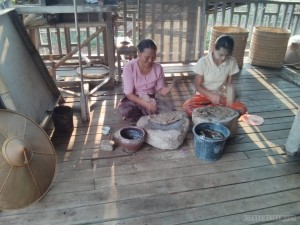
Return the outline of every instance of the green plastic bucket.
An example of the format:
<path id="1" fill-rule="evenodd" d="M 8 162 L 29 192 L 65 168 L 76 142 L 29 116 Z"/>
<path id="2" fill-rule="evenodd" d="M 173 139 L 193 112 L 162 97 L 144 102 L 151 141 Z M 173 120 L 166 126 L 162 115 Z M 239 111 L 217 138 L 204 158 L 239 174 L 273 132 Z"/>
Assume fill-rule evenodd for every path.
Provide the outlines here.
<path id="1" fill-rule="evenodd" d="M 195 153 L 198 158 L 209 161 L 215 161 L 219 159 L 221 157 L 226 141 L 230 135 L 230 130 L 225 126 L 220 124 L 212 123 L 200 123 L 196 125 L 195 125 L 192 130 L 194 135 L 194 139 Z"/>

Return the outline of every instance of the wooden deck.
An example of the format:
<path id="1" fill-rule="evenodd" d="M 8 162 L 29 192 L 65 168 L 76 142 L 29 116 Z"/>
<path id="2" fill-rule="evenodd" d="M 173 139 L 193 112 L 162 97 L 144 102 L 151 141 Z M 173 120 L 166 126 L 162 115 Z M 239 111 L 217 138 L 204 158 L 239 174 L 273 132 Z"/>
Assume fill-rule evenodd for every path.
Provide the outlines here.
<path id="1" fill-rule="evenodd" d="M 51 135 L 57 154 L 57 170 L 52 187 L 44 198 L 24 209 L 0 212 L 0 224 L 6 225 L 67 224 L 139 225 L 208 224 L 216 225 L 249 224 L 299 224 L 300 217 L 293 217 L 288 221 L 270 221 L 274 219 L 300 215 L 300 158 L 286 155 L 283 148 L 290 130 L 300 99 L 300 87 L 279 77 L 283 71 L 254 67 L 246 63 L 235 81 L 240 98 L 248 106 L 248 112 L 262 117 L 266 120 L 262 126 L 251 126 L 239 121 L 237 136 L 226 144 L 225 153 L 219 161 L 211 163 L 199 159 L 194 156 L 193 136 L 190 130 L 183 145 L 175 150 L 160 150 L 145 144 L 142 150 L 133 155 L 128 155 L 119 146 L 112 152 L 100 151 L 99 146 L 101 140 L 111 138 L 111 135 L 105 136 L 101 134 L 103 125 L 108 125 L 114 131 L 130 122 L 123 121 L 114 108 L 122 95 L 121 85 L 114 88 L 108 87 L 95 93 L 91 99 L 91 123 L 86 125 L 81 122 L 79 97 L 65 96 L 66 104 L 73 107 L 75 128 L 72 136 Z M 168 76 L 183 76 L 179 85 L 168 98 L 180 109 L 183 102 L 193 95 L 193 74 L 189 71 L 181 72 L 174 67 L 165 67 Z"/>

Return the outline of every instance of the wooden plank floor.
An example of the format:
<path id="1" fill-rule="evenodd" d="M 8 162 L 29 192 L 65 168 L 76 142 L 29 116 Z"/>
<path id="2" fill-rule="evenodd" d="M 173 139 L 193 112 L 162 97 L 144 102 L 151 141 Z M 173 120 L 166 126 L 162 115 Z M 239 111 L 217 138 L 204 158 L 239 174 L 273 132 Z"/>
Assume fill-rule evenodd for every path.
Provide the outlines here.
<path id="1" fill-rule="evenodd" d="M 100 151 L 99 145 L 101 140 L 110 139 L 112 135 L 102 136 L 102 125 L 109 125 L 113 132 L 122 127 L 132 123 L 122 120 L 115 107 L 122 94 L 121 86 L 103 88 L 91 97 L 91 122 L 87 124 L 81 122 L 79 98 L 65 95 L 66 104 L 73 107 L 75 128 L 71 136 L 51 134 L 57 154 L 57 172 L 50 190 L 44 198 L 24 209 L 0 212 L 0 224 L 31 224 L 87 224 L 124 225 L 215 224 L 300 224 L 300 204 L 300 158 L 286 155 L 283 148 L 289 133 L 300 99 L 299 87 L 284 80 L 279 75 L 284 71 L 254 67 L 249 64 L 245 64 L 240 74 L 235 79 L 239 97 L 247 106 L 249 112 L 263 117 L 266 121 L 260 126 L 251 126 L 239 121 L 237 136 L 227 142 L 224 154 L 219 161 L 212 163 L 194 157 L 193 136 L 190 129 L 182 146 L 175 150 L 160 150 L 147 145 L 134 155 L 129 155 L 117 146 L 113 152 Z M 184 101 L 193 95 L 193 74 L 188 71 L 182 72 L 177 68 L 167 67 L 168 76 L 182 76 L 180 83 L 168 98 L 179 110 Z M 287 221 L 272 221 L 278 218 L 287 218 L 283 216 L 294 216 Z"/>

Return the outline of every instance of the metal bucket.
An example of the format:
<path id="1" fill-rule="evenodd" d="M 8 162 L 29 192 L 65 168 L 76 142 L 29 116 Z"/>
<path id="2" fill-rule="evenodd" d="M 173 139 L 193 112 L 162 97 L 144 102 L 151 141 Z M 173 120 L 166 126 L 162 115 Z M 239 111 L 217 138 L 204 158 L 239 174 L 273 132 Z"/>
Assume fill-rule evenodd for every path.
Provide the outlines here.
<path id="1" fill-rule="evenodd" d="M 200 123 L 196 125 L 195 125 L 192 130 L 194 135 L 194 139 L 195 153 L 198 158 L 209 161 L 215 161 L 219 159 L 221 157 L 226 141 L 230 135 L 230 130 L 225 126 L 220 124 L 212 123 Z M 215 133 L 216 134 L 211 136 L 207 135 L 207 131 L 211 131 Z"/>
<path id="2" fill-rule="evenodd" d="M 71 107 L 61 105 L 63 106 L 58 106 L 54 108 L 52 115 L 52 117 L 56 133 L 57 132 L 72 132 L 74 127 L 73 122 L 73 111 Z"/>

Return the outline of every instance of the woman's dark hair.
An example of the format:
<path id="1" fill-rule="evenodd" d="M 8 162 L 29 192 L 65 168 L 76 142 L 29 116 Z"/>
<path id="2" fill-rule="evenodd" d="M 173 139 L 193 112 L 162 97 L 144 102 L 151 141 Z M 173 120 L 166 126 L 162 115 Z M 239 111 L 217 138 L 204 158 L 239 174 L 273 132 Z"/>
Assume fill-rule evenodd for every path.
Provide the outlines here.
<path id="1" fill-rule="evenodd" d="M 223 35 L 218 37 L 215 43 L 215 48 L 216 50 L 220 50 L 220 48 L 223 48 L 227 50 L 230 55 L 232 54 L 234 47 L 234 39 L 230 36 L 227 35 Z"/>
<path id="2" fill-rule="evenodd" d="M 139 52 L 143 52 L 145 48 L 149 48 L 155 50 L 157 50 L 157 47 L 153 40 L 149 39 L 145 39 L 141 41 L 140 41 L 138 45 L 137 46 L 137 47 L 139 51 Z"/>

